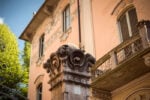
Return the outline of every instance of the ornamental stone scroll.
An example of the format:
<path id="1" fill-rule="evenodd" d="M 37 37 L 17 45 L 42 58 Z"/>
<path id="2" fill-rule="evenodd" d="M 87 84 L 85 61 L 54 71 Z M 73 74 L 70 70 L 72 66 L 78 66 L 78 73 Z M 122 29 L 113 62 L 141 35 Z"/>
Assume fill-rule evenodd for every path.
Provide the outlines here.
<path id="1" fill-rule="evenodd" d="M 61 45 L 63 46 L 59 47 L 57 51 L 51 54 L 49 58 L 45 64 L 44 63 L 44 68 L 45 68 L 50 77 L 50 79 L 48 83 L 50 84 L 50 88 L 51 94 L 52 95 L 51 100 L 89 100 L 86 98 L 90 97 L 90 87 L 91 73 L 89 69 L 95 64 L 95 58 L 81 50 L 76 48 L 72 46 L 66 45 Z M 57 96 L 56 94 L 57 92 Z"/>
<path id="2" fill-rule="evenodd" d="M 84 52 L 82 50 L 78 49 L 74 48 L 76 47 L 65 45 L 64 45 L 59 48 L 58 49 L 55 53 L 52 53 L 50 57 L 44 65 L 44 67 L 47 71 L 47 73 L 51 74 L 55 74 L 55 73 L 60 71 L 60 67 L 62 63 L 63 64 L 66 65 L 63 67 L 67 67 L 71 70 L 69 71 L 73 70 L 72 71 L 74 70 L 78 72 L 89 72 L 89 67 L 91 67 L 95 62 L 95 58 L 93 57 L 89 54 L 84 54 Z"/>

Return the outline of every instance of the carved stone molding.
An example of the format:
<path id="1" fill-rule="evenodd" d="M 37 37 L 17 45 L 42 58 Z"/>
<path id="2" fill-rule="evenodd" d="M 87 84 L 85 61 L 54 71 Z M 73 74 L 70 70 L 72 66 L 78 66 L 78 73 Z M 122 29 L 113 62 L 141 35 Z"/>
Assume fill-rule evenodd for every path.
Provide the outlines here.
<path id="1" fill-rule="evenodd" d="M 44 58 L 46 56 L 42 55 L 42 57 L 38 58 L 37 62 L 36 60 L 36 65 L 39 66 L 41 66 L 43 64 Z M 33 61 L 32 62 L 33 64 Z"/>
<path id="2" fill-rule="evenodd" d="M 150 100 L 150 88 L 142 88 L 140 89 L 135 91 L 128 96 L 125 100 Z"/>
<path id="3" fill-rule="evenodd" d="M 150 21 L 148 20 L 143 20 L 139 21 L 137 26 L 138 26 L 139 29 L 143 27 L 145 24 L 146 26 L 146 27 L 150 28 Z"/>
<path id="4" fill-rule="evenodd" d="M 50 57 L 47 61 L 48 62 L 44 64 L 44 68 L 48 71 L 46 72 L 50 74 L 50 76 L 53 76 L 57 74 L 58 72 L 59 74 L 60 68 L 60 61 L 57 54 L 56 53 L 52 53 Z"/>
<path id="5" fill-rule="evenodd" d="M 44 74 L 39 74 L 41 75 L 37 76 L 34 82 L 34 83 L 37 87 L 40 83 L 42 83 L 44 78 Z"/>
<path id="6" fill-rule="evenodd" d="M 60 41 L 63 42 L 61 41 L 66 41 L 69 36 L 69 35 L 72 31 L 72 30 L 71 26 L 66 32 L 62 32 L 62 33 L 60 37 Z"/>
<path id="7" fill-rule="evenodd" d="M 124 9 L 129 5 L 131 5 L 133 2 L 133 0 L 120 0 L 115 6 L 111 13 L 111 15 L 117 15 Z"/>
<path id="8" fill-rule="evenodd" d="M 84 52 L 82 50 L 78 49 L 74 48 L 76 47 L 67 46 L 69 45 L 64 45 L 62 46 L 58 49 L 57 54 L 58 54 L 60 59 L 63 60 L 65 60 L 67 64 L 67 65 L 70 69 L 71 70 L 77 70 L 83 72 L 88 72 L 89 70 L 88 71 L 89 67 L 90 67 L 95 63 L 95 59 L 89 54 L 84 54 Z"/>
<path id="9" fill-rule="evenodd" d="M 150 67 L 150 53 L 147 54 L 143 56 L 145 65 L 149 67 Z"/>
<path id="10" fill-rule="evenodd" d="M 87 75 L 87 76 L 83 74 L 75 73 L 69 72 L 65 72 L 66 76 L 65 74 L 64 81 L 66 82 L 79 84 L 85 86 L 89 87 L 90 85 L 90 76 Z"/>
<path id="11" fill-rule="evenodd" d="M 92 91 L 92 97 L 96 99 L 97 100 L 97 99 L 100 100 L 112 100 L 111 97 L 111 92 L 107 91 L 100 90 L 94 89 Z"/>
<path id="12" fill-rule="evenodd" d="M 51 86 L 50 91 L 60 84 L 60 82 L 61 84 L 63 80 L 62 79 L 61 74 L 58 74 L 57 76 L 53 78 L 48 82 Z"/>

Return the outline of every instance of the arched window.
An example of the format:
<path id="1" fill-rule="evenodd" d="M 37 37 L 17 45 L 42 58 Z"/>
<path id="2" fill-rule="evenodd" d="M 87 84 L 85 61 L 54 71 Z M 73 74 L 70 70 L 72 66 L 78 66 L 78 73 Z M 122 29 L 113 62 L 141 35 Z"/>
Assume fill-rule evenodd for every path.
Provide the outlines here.
<path id="1" fill-rule="evenodd" d="M 42 83 L 40 83 L 37 88 L 37 99 L 35 100 L 42 100 Z"/>
<path id="2" fill-rule="evenodd" d="M 123 41 L 127 40 L 132 36 L 137 34 L 138 32 L 138 27 L 137 29 L 136 25 L 138 22 L 136 11 L 136 9 L 132 7 L 132 8 L 127 9 L 119 18 L 118 21 L 120 29 L 120 31 L 122 35 L 122 39 Z"/>

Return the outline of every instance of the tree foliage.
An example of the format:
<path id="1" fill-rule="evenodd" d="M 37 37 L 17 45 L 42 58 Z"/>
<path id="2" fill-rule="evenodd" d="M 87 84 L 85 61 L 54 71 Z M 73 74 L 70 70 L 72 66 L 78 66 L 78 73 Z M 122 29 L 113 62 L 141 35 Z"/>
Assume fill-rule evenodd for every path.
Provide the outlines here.
<path id="1" fill-rule="evenodd" d="M 30 49 L 31 51 L 30 47 L 30 43 L 28 42 L 24 42 L 24 48 L 22 57 L 23 59 L 23 66 L 27 68 L 29 70 L 30 56 Z"/>
<path id="2" fill-rule="evenodd" d="M 27 71 L 23 70 L 20 63 L 19 58 L 19 50 L 17 40 L 15 36 L 10 30 L 7 25 L 3 24 L 0 24 L 0 84 L 3 85 L 7 86 L 7 87 L 15 89 L 19 89 L 20 87 L 20 85 L 18 84 L 25 83 L 27 80 L 28 75 Z"/>
<path id="3" fill-rule="evenodd" d="M 23 64 L 22 65 L 24 69 L 25 69 L 28 74 L 29 72 L 30 58 L 30 54 L 31 48 L 30 47 L 30 43 L 26 41 L 25 43 L 24 41 L 24 47 L 22 56 Z M 21 87 L 21 91 L 26 95 L 27 95 L 27 90 L 28 88 L 27 87 L 23 87 L 22 89 Z M 25 83 L 27 86 L 28 84 L 28 78 L 29 80 L 28 75 L 27 73 L 27 77 Z"/>

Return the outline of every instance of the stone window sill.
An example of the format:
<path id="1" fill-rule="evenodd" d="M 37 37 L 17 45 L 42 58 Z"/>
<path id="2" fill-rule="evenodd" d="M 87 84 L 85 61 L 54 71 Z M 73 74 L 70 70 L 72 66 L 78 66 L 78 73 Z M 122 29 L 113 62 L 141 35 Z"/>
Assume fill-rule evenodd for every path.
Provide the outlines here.
<path id="1" fill-rule="evenodd" d="M 44 59 L 44 56 L 46 55 L 41 55 L 43 56 L 39 57 L 36 63 L 37 66 L 39 66 L 43 63 Z"/>
<path id="2" fill-rule="evenodd" d="M 64 31 L 60 37 L 60 40 L 61 42 L 66 41 L 69 35 L 69 33 L 73 32 L 72 31 L 72 27 L 69 27 L 65 33 Z"/>

